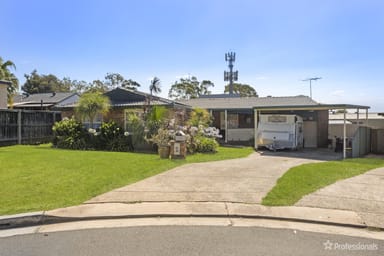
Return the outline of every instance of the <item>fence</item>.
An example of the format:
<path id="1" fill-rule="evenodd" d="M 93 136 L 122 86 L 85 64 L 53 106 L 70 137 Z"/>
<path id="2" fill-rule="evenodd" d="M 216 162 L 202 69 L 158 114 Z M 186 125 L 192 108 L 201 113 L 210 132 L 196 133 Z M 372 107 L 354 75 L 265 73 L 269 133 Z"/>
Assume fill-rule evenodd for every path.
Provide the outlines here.
<path id="1" fill-rule="evenodd" d="M 61 120 L 61 113 L 52 111 L 41 111 L 19 110 L 0 110 L 0 145 L 25 144 L 33 144 L 47 142 L 51 140 L 53 134 L 52 127 L 55 122 Z"/>
<path id="2" fill-rule="evenodd" d="M 371 152 L 371 128 L 367 127 L 358 127 L 353 138 L 352 143 L 352 157 L 361 157 Z"/>

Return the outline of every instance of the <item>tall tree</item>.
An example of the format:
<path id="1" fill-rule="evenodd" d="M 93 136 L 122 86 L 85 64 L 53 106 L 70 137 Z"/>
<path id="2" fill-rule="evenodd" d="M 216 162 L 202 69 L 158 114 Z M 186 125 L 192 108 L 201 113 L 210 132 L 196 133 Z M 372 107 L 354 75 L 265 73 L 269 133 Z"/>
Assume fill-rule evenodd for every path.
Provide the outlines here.
<path id="1" fill-rule="evenodd" d="M 258 97 L 258 95 L 255 89 L 251 86 L 247 84 L 235 83 L 233 85 L 233 92 L 240 95 L 240 97 Z M 229 85 L 226 85 L 225 88 L 224 93 L 228 93 L 229 91 Z"/>
<path id="2" fill-rule="evenodd" d="M 150 92 L 150 95 L 148 99 L 148 106 L 145 107 L 144 112 L 147 112 L 147 108 L 149 111 L 151 108 L 151 104 L 153 93 L 157 94 L 161 92 L 160 83 L 160 79 L 156 76 L 151 79 L 149 88 Z"/>
<path id="3" fill-rule="evenodd" d="M 119 87 L 123 87 L 129 89 L 136 90 L 140 85 L 139 83 L 131 79 L 125 79 L 121 74 L 117 73 L 107 73 L 107 75 L 105 77 L 105 84 L 112 88 Z"/>
<path id="4" fill-rule="evenodd" d="M 16 92 L 18 88 L 19 83 L 17 77 L 11 72 L 11 68 L 12 69 L 16 70 L 16 66 L 13 62 L 9 60 L 5 61 L 0 57 L 0 80 L 5 80 L 11 82 L 7 89 L 8 95 L 7 93 L 9 103 L 12 103 L 13 96 Z"/>
<path id="5" fill-rule="evenodd" d="M 85 90 L 85 92 L 93 92 L 93 93 L 97 92 L 104 93 L 108 91 L 108 85 L 106 85 L 103 81 L 99 80 L 94 80 L 90 83 L 89 83 Z"/>
<path id="6" fill-rule="evenodd" d="M 88 119 L 90 123 L 90 127 L 93 128 L 93 123 L 96 116 L 99 113 L 104 115 L 105 114 L 109 111 L 110 107 L 110 103 L 108 97 L 107 97 L 101 94 L 103 93 L 97 92 L 89 92 L 82 94 L 79 100 L 78 104 L 76 108 L 76 111 L 80 116 L 83 120 Z"/>
<path id="7" fill-rule="evenodd" d="M 161 91 L 161 86 L 160 88 L 161 83 L 159 78 L 155 76 L 151 81 L 150 84 L 149 88 L 150 92 L 151 95 L 160 93 Z"/>
<path id="8" fill-rule="evenodd" d="M 193 76 L 189 78 L 182 78 L 178 81 L 175 82 L 171 87 L 168 94 L 170 98 L 180 99 L 184 99 L 197 98 L 201 95 L 206 95 L 211 93 L 211 91 L 209 91 L 209 87 L 213 87 L 214 85 L 211 81 L 207 80 L 203 80 L 202 82 L 199 82 L 195 76 Z"/>
<path id="9" fill-rule="evenodd" d="M 41 75 L 37 73 L 37 70 L 33 70 L 30 75 L 26 74 L 25 75 L 26 81 L 22 87 L 23 91 L 29 94 L 39 93 L 62 92 L 68 92 L 72 89 L 70 88 L 70 84 L 67 83 L 62 81 L 58 78 L 55 75 L 51 74 L 46 75 L 42 74 Z"/>

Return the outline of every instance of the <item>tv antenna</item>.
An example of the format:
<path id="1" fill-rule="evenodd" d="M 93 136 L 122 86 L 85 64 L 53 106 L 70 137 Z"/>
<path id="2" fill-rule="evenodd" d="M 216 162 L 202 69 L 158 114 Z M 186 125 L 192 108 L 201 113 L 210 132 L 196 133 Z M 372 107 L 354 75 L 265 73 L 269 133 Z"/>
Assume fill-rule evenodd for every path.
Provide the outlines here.
<path id="1" fill-rule="evenodd" d="M 311 78 L 308 78 L 301 81 L 309 81 L 310 85 L 310 97 L 312 100 L 312 83 L 311 85 L 312 81 L 316 81 L 317 80 L 322 79 L 322 77 L 315 77 Z"/>

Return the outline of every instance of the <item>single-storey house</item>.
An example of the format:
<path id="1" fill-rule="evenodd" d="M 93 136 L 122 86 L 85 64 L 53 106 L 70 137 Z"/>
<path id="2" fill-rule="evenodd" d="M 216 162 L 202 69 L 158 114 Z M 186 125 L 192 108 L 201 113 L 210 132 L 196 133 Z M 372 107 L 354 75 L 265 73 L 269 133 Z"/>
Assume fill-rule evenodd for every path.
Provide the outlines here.
<path id="1" fill-rule="evenodd" d="M 304 147 L 327 147 L 329 143 L 328 125 L 329 117 L 329 111 L 335 109 L 351 109 L 364 110 L 368 113 L 369 106 L 364 106 L 345 104 L 322 104 L 315 101 L 309 97 L 301 95 L 297 96 L 277 97 L 241 97 L 234 95 L 222 94 L 224 95 L 209 95 L 197 98 L 181 101 L 183 103 L 195 107 L 207 109 L 212 115 L 214 119 L 213 125 L 221 130 L 225 142 L 230 143 L 239 143 L 250 142 L 258 148 L 256 134 L 258 134 L 258 121 L 261 114 L 298 115 L 303 119 L 303 125 Z"/>
<path id="2" fill-rule="evenodd" d="M 9 109 L 11 107 L 15 109 L 34 110 L 55 110 L 56 108 L 60 108 L 68 105 L 72 105 L 76 103 L 79 98 L 79 94 L 74 92 L 54 92 L 50 93 L 41 93 L 25 95 L 18 95 L 14 96 L 12 106 L 8 105 Z"/>
<path id="3" fill-rule="evenodd" d="M 108 97 L 110 101 L 111 107 L 110 111 L 104 116 L 98 115 L 94 121 L 94 124 L 96 127 L 101 124 L 101 122 L 113 120 L 122 127 L 126 128 L 127 120 L 127 114 L 130 112 L 135 112 L 142 113 L 150 106 L 163 106 L 170 109 L 177 110 L 181 110 L 190 109 L 190 106 L 186 105 L 182 103 L 171 100 L 157 96 L 135 90 L 126 89 L 121 87 L 118 87 L 107 92 L 103 94 Z M 77 105 L 75 104 L 60 107 L 63 117 L 71 117 L 75 115 L 74 109 Z"/>

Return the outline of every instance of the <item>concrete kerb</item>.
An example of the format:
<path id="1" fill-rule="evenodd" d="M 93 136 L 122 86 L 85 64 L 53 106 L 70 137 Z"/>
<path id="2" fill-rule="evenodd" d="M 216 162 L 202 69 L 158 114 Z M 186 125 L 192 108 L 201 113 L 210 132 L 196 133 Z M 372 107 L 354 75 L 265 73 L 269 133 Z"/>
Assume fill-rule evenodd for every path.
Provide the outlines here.
<path id="1" fill-rule="evenodd" d="M 39 212 L 0 217 L 0 229 L 8 229 L 79 221 L 103 220 L 112 219 L 167 218 L 194 217 L 213 218 L 229 218 L 262 219 L 288 221 L 317 224 L 358 228 L 373 228 L 384 231 L 381 227 L 370 227 L 361 219 L 357 213 L 350 211 L 303 207 L 268 207 L 260 205 L 252 205 L 233 203 L 218 203 L 204 202 L 200 203 L 180 202 L 165 202 L 161 203 L 146 203 L 124 204 L 115 203 L 111 204 L 105 204 L 83 205 L 65 208 L 44 212 Z M 201 209 L 197 211 L 193 209 Z"/>

